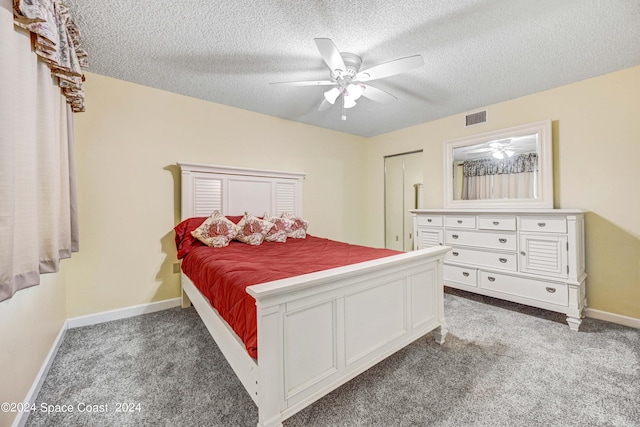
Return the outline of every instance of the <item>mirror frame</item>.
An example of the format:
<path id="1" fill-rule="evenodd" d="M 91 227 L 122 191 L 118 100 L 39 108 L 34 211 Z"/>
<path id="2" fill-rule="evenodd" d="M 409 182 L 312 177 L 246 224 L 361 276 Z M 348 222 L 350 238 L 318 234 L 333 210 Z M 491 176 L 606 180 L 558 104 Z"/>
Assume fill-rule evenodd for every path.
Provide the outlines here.
<path id="1" fill-rule="evenodd" d="M 444 142 L 444 207 L 460 209 L 491 208 L 499 208 L 503 209 L 514 208 L 553 208 L 553 187 L 552 130 L 551 121 L 547 120 L 476 135 L 456 139 Z M 497 139 L 521 136 L 537 133 L 538 143 L 538 153 L 539 191 L 540 197 L 536 199 L 493 199 L 471 200 L 453 200 L 454 187 L 453 180 L 453 152 L 454 148 L 482 143 Z"/>

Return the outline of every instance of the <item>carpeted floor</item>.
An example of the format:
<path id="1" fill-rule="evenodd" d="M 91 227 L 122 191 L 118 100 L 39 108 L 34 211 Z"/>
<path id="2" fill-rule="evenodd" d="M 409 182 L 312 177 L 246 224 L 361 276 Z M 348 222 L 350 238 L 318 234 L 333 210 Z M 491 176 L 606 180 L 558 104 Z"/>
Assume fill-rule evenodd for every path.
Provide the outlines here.
<path id="1" fill-rule="evenodd" d="M 579 333 L 570 332 L 563 315 L 451 290 L 445 296 L 445 310 L 450 331 L 445 344 L 441 347 L 429 336 L 415 342 L 284 422 L 287 426 L 640 426 L 640 330 L 586 318 Z M 36 407 L 61 410 L 63 405 L 72 405 L 73 413 L 32 411 L 26 426 L 256 426 L 257 409 L 224 359 L 194 310 L 177 308 L 169 310 L 68 331 L 37 399 Z"/>

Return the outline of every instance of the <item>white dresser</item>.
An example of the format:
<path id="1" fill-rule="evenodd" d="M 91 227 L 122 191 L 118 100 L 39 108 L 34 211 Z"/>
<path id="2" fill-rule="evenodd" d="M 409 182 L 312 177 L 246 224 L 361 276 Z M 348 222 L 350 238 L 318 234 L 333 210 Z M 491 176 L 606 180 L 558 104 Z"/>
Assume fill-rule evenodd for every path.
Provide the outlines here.
<path id="1" fill-rule="evenodd" d="M 566 314 L 569 327 L 576 332 L 579 328 L 586 304 L 585 287 L 584 211 L 571 209 L 491 210 L 420 209 L 411 211 L 414 216 L 415 249 L 444 244 L 453 248 L 445 257 L 444 280 L 446 286 Z"/>

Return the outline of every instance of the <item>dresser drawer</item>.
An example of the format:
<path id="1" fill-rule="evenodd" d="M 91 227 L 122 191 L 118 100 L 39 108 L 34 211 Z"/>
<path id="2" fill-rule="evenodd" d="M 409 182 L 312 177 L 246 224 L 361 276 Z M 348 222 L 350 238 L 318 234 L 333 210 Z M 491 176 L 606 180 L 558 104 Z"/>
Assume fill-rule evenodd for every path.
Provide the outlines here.
<path id="1" fill-rule="evenodd" d="M 471 287 L 477 288 L 477 270 L 473 268 L 469 268 L 450 265 L 445 264 L 443 271 L 443 278 L 445 282 L 451 282 Z"/>
<path id="2" fill-rule="evenodd" d="M 476 217 L 469 215 L 461 215 L 451 216 L 447 215 L 445 218 L 445 224 L 447 227 L 466 228 L 476 228 Z"/>
<path id="3" fill-rule="evenodd" d="M 418 226 L 436 226 L 440 227 L 443 226 L 443 215 L 417 215 L 416 217 Z"/>
<path id="4" fill-rule="evenodd" d="M 517 271 L 517 257 L 515 253 L 505 254 L 485 251 L 454 247 L 451 251 L 446 254 L 445 261 L 449 261 L 488 267 L 491 268 L 513 271 Z"/>
<path id="5" fill-rule="evenodd" d="M 479 229 L 494 230 L 499 230 L 516 231 L 516 217 L 499 217 L 478 217 L 477 221 Z"/>
<path id="6" fill-rule="evenodd" d="M 479 271 L 479 284 L 480 288 L 496 291 L 502 293 L 558 305 L 568 307 L 568 286 L 563 283 L 557 283 L 543 282 L 525 278 Z"/>
<path id="7" fill-rule="evenodd" d="M 481 247 L 491 249 L 506 250 L 515 251 L 517 246 L 516 237 L 515 233 L 507 233 L 509 232 L 499 233 L 481 232 L 462 230 L 445 230 L 445 244 Z"/>
<path id="8" fill-rule="evenodd" d="M 567 233 L 567 224 L 565 218 L 521 217 L 520 220 L 520 231 L 527 231 L 557 233 Z"/>

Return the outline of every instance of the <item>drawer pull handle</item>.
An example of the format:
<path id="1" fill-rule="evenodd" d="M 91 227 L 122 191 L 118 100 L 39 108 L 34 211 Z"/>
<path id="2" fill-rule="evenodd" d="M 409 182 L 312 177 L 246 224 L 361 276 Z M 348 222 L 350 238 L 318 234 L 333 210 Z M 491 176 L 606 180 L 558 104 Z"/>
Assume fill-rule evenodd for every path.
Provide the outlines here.
<path id="1" fill-rule="evenodd" d="M 522 251 L 519 253 L 523 256 L 526 256 L 526 252 Z"/>
<path id="2" fill-rule="evenodd" d="M 547 287 L 546 286 L 546 291 L 550 293 L 555 293 L 556 291 L 556 289 L 555 288 Z"/>
<path id="3" fill-rule="evenodd" d="M 545 227 L 546 225 L 546 223 L 542 222 L 541 222 L 537 224 L 539 227 Z"/>
<path id="4" fill-rule="evenodd" d="M 453 235 L 452 236 L 453 239 L 458 239 L 459 236 L 455 234 Z"/>
<path id="5" fill-rule="evenodd" d="M 498 226 L 499 225 L 499 221 L 493 221 L 493 225 Z"/>
<path id="6" fill-rule="evenodd" d="M 427 222 L 430 222 L 428 223 L 432 222 L 432 220 L 430 217 L 428 220 L 427 218 Z"/>
<path id="7" fill-rule="evenodd" d="M 499 261 L 502 263 L 506 263 L 507 261 L 507 259 L 505 258 L 499 258 Z"/>
<path id="8" fill-rule="evenodd" d="M 462 273 L 464 277 L 468 277 L 469 275 L 469 273 L 468 272 L 464 272 Z"/>
<path id="9" fill-rule="evenodd" d="M 459 224 L 462 224 L 463 222 L 463 220 L 457 220 L 458 225 Z"/>
<path id="10" fill-rule="evenodd" d="M 454 256 L 458 256 L 460 254 L 457 252 L 452 252 L 453 257 Z"/>
<path id="11" fill-rule="evenodd" d="M 494 282 L 495 281 L 495 277 L 489 276 L 488 275 L 488 279 L 490 282 Z"/>
<path id="12" fill-rule="evenodd" d="M 499 241 L 501 243 L 506 243 L 507 241 L 507 239 L 505 238 L 500 238 Z"/>

